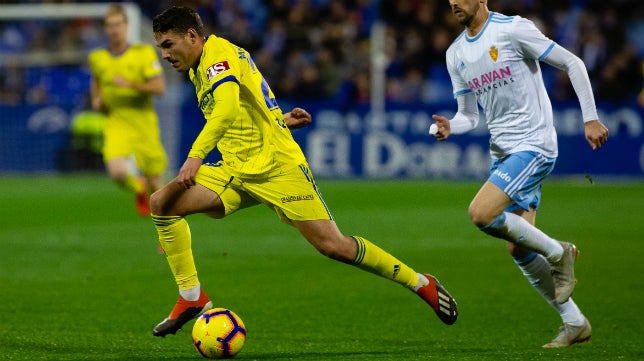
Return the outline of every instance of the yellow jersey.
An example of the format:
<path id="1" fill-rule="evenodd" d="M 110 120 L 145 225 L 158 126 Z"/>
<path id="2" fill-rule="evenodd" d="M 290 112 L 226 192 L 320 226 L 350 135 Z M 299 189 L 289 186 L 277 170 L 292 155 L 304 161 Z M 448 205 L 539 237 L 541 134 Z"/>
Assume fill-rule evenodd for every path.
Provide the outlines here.
<path id="1" fill-rule="evenodd" d="M 253 178 L 273 175 L 293 168 L 306 162 L 304 155 L 285 123 L 283 115 L 272 91 L 252 60 L 248 52 L 224 39 L 211 34 L 206 41 L 197 68 L 189 70 L 189 76 L 195 87 L 198 104 L 204 115 L 206 123 L 192 146 L 188 156 L 203 159 L 216 146 L 222 155 L 222 162 L 235 176 Z"/>
<path id="2" fill-rule="evenodd" d="M 104 103 L 107 109 L 106 131 L 114 130 L 123 133 L 124 136 L 140 134 L 142 139 L 159 137 L 158 119 L 153 106 L 152 94 L 145 94 L 130 88 L 117 86 L 114 83 L 114 77 L 118 75 L 131 82 L 142 83 L 163 74 L 163 70 L 154 47 L 147 44 L 130 45 L 122 54 L 112 54 L 109 50 L 104 48 L 93 50 L 88 57 L 88 63 L 92 73 L 100 87 Z"/>

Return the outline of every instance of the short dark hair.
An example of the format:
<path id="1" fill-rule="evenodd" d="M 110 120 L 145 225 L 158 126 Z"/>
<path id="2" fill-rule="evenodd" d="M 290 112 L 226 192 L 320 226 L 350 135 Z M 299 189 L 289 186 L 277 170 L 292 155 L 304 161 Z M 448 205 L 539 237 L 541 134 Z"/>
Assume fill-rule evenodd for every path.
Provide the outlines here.
<path id="1" fill-rule="evenodd" d="M 158 33 L 165 33 L 171 30 L 178 33 L 183 34 L 187 33 L 189 29 L 193 29 L 202 37 L 206 36 L 202 20 L 196 11 L 187 7 L 175 6 L 167 9 L 153 18 L 153 32 Z"/>

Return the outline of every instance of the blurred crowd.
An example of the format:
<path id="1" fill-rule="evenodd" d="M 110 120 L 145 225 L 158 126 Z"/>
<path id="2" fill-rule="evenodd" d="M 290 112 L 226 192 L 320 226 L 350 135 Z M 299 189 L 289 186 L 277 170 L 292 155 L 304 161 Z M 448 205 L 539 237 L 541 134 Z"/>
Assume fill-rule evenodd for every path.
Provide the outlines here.
<path id="1" fill-rule="evenodd" d="M 279 98 L 334 101 L 341 108 L 370 102 L 370 35 L 372 26 L 380 20 L 385 24 L 386 96 L 388 100 L 401 103 L 434 102 L 452 99 L 451 86 L 445 66 L 445 51 L 455 37 L 462 32 L 462 26 L 455 22 L 447 0 L 187 0 L 163 1 L 139 0 L 142 11 L 149 19 L 170 5 L 184 5 L 196 8 L 201 15 L 208 31 L 224 37 L 248 50 Z M 644 3 L 640 0 L 489 0 L 489 10 L 530 18 L 546 35 L 582 58 L 588 69 L 598 101 L 622 102 L 635 100 L 643 87 L 644 33 Z M 0 26 L 0 52 L 4 54 L 20 51 L 37 54 L 40 50 L 63 49 L 87 51 L 100 44 L 102 37 L 100 22 L 77 20 L 52 29 L 43 22 L 3 22 Z M 51 88 L 38 91 L 38 85 L 21 63 L 0 66 L 0 104 L 19 100 L 35 102 L 48 98 Z M 548 66 L 541 66 L 553 101 L 576 99 L 565 73 Z M 75 77 L 60 70 L 50 85 L 85 86 L 82 74 Z M 48 1 L 52 3 L 61 3 L 66 1 Z"/>

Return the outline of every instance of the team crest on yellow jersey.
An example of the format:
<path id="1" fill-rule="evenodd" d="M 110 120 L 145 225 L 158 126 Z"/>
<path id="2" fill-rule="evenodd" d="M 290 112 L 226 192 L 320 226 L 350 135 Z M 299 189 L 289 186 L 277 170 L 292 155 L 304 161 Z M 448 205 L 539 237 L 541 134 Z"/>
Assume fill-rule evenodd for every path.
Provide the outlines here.
<path id="1" fill-rule="evenodd" d="M 208 77 L 209 81 L 213 79 L 216 76 L 230 69 L 229 65 L 227 61 L 223 61 L 214 64 L 207 68 L 206 72 Z"/>
<path id="2" fill-rule="evenodd" d="M 495 46 L 493 44 L 490 48 L 489 53 L 490 56 L 493 61 L 496 62 L 498 58 L 498 48 Z"/>

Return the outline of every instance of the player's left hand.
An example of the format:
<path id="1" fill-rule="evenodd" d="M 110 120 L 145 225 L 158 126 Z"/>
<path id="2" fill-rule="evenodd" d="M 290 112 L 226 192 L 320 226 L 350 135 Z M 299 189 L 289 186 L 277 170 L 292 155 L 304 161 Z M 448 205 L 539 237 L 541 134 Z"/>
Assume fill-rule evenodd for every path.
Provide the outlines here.
<path id="1" fill-rule="evenodd" d="M 180 170 L 178 175 L 175 179 L 175 182 L 186 189 L 188 189 L 196 184 L 195 177 L 197 172 L 203 161 L 202 159 L 198 158 L 187 158 Z"/>
<path id="2" fill-rule="evenodd" d="M 601 121 L 597 120 L 593 120 L 585 123 L 585 137 L 588 142 L 593 150 L 600 148 L 608 139 L 609 134 L 608 130 Z"/>
<path id="3" fill-rule="evenodd" d="M 310 114 L 305 110 L 301 108 L 294 108 L 292 111 L 284 114 L 284 119 L 285 123 L 289 129 L 298 129 L 304 127 L 312 122 L 312 118 Z"/>

